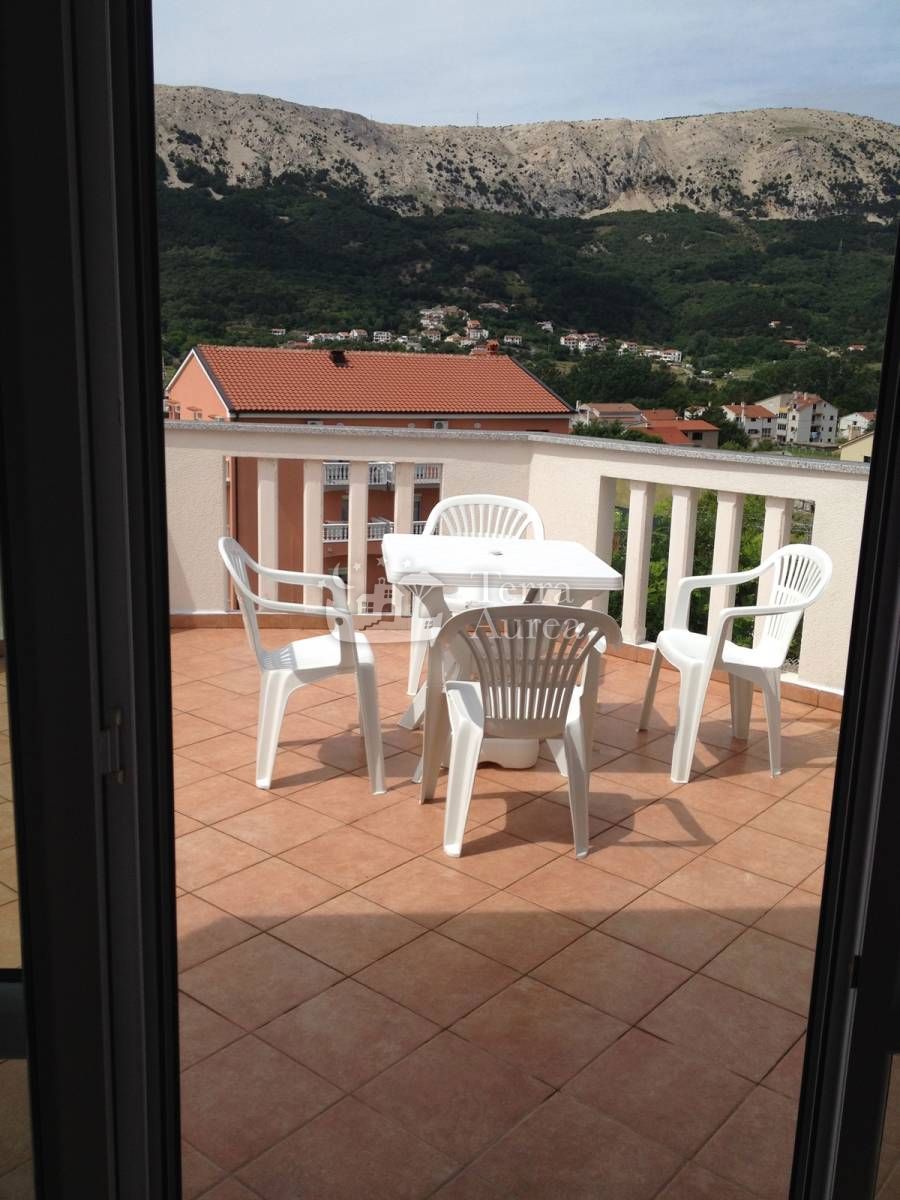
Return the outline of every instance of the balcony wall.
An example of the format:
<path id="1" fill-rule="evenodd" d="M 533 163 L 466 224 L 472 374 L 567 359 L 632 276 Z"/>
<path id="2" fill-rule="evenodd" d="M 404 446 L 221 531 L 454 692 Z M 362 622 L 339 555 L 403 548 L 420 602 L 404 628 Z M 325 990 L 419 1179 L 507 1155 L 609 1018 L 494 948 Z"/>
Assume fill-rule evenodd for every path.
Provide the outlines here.
<path id="1" fill-rule="evenodd" d="M 453 431 L 447 432 L 227 423 L 169 422 L 166 427 L 171 603 L 173 614 L 221 614 L 230 608 L 225 573 L 216 550 L 216 540 L 227 528 L 226 459 L 231 456 L 258 459 L 258 546 L 262 561 L 278 559 L 278 460 L 303 460 L 303 563 L 306 570 L 321 570 L 323 551 L 323 498 L 325 463 L 346 462 L 349 505 L 347 537 L 351 602 L 363 605 L 369 536 L 368 495 L 370 464 L 393 463 L 394 530 L 411 532 L 413 490 L 423 464 L 440 464 L 442 497 L 488 491 L 527 499 L 542 513 L 547 536 L 577 540 L 608 560 L 612 551 L 617 488 L 629 489 L 629 519 L 622 624 L 625 641 L 637 645 L 645 643 L 646 591 L 654 501 L 659 488 L 671 489 L 673 501 L 668 573 L 667 610 L 673 599 L 675 582 L 692 569 L 697 499 L 705 489 L 718 492 L 714 570 L 728 571 L 736 567 L 745 495 L 766 497 L 763 557 L 788 539 L 794 500 L 814 505 L 812 538 L 834 561 L 834 581 L 804 620 L 798 679 L 816 688 L 839 691 L 843 683 L 868 473 L 866 465 L 810 459 L 794 459 L 542 434 Z M 711 614 L 729 602 L 724 590 L 711 598 Z"/>

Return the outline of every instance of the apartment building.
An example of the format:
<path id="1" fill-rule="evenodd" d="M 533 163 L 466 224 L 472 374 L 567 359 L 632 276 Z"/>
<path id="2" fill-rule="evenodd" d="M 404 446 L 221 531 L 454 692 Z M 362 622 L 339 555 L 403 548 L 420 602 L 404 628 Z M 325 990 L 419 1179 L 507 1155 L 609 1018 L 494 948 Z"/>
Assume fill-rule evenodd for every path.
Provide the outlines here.
<path id="1" fill-rule="evenodd" d="M 837 408 L 815 393 L 792 392 L 774 395 L 760 402 L 761 406 L 776 416 L 774 440 L 780 444 L 787 445 L 832 447 L 837 443 L 839 413 Z"/>
<path id="2" fill-rule="evenodd" d="M 757 443 L 762 440 L 776 440 L 777 414 L 770 409 L 760 404 L 742 404 L 738 405 L 724 405 L 723 409 L 730 419 L 741 427 L 753 443 Z"/>
<path id="3" fill-rule="evenodd" d="M 494 342 L 474 356 L 342 350 L 298 350 L 200 345 L 192 349 L 167 388 L 167 409 L 202 420 L 264 424 L 356 426 L 402 429 L 512 431 L 568 434 L 571 410 L 559 397 L 510 357 L 499 353 Z M 322 520 L 325 570 L 343 573 L 347 570 L 350 488 L 350 463 L 324 462 Z M 373 461 L 368 466 L 368 543 L 367 578 L 369 594 L 378 594 L 382 571 L 378 560 L 381 537 L 393 529 L 395 476 L 392 465 Z M 299 569 L 302 551 L 304 475 L 299 464 L 283 463 L 278 473 L 279 561 Z M 228 460 L 230 530 L 252 554 L 256 553 L 258 462 L 253 457 Z M 414 465 L 413 482 L 413 528 L 424 521 L 439 497 L 441 478 L 437 465 L 426 461 Z"/>

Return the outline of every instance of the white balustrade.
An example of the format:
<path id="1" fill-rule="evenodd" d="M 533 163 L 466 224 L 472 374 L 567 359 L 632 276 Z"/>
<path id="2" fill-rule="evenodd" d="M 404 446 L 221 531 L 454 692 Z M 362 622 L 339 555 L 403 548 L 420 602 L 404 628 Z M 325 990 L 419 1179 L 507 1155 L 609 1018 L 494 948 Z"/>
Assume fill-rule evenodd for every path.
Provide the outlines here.
<path id="1" fill-rule="evenodd" d="M 587 438 L 519 433 L 494 434 L 489 440 L 470 430 L 433 436 L 429 430 L 391 430 L 172 421 L 166 425 L 172 612 L 213 613 L 227 609 L 230 599 L 214 543 L 228 528 L 229 505 L 235 505 L 235 475 L 227 465 L 246 457 L 257 461 L 257 533 L 260 558 L 275 561 L 285 538 L 293 504 L 305 571 L 322 572 L 326 544 L 345 544 L 350 590 L 357 606 L 365 600 L 367 568 L 386 532 L 421 532 L 429 506 L 423 496 L 423 519 L 413 521 L 416 489 L 434 483 L 436 495 L 493 492 L 527 499 L 540 510 L 548 536 L 580 541 L 608 561 L 613 557 L 616 504 L 629 508 L 621 624 L 626 643 L 643 644 L 647 630 L 646 610 L 655 500 L 671 498 L 671 520 L 666 555 L 666 612 L 669 618 L 677 580 L 695 570 L 694 549 L 698 501 L 705 492 L 718 496 L 712 571 L 734 570 L 739 560 L 744 497 L 765 497 L 762 557 L 790 539 L 792 514 L 801 507 L 811 514 L 811 540 L 830 555 L 835 566 L 832 584 L 803 620 L 798 678 L 819 688 L 841 689 L 843 682 L 868 472 L 866 465 L 752 454 L 717 452 Z M 348 520 L 325 521 L 325 490 L 338 484 L 349 491 Z M 369 487 L 394 488 L 392 515 L 369 517 Z M 297 493 L 297 471 L 278 470 L 282 460 L 302 461 L 302 496 Z M 730 598 L 722 588 L 711 600 L 712 618 Z"/>

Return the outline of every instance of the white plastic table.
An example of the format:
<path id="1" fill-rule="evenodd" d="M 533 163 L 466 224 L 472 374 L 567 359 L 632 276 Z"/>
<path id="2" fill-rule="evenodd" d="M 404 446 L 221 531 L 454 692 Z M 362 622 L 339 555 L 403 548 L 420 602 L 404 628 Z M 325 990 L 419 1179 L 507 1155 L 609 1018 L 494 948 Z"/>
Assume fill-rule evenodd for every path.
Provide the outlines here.
<path id="1" fill-rule="evenodd" d="M 386 534 L 381 545 L 387 581 L 416 594 L 424 608 L 431 628 L 439 628 L 450 614 L 444 599 L 444 588 L 502 589 L 506 586 L 542 595 L 545 591 L 560 591 L 559 603 L 579 607 L 603 592 L 622 589 L 622 575 L 579 543 L 555 540 L 503 539 L 436 535 Z M 526 742 L 500 745 L 498 739 L 486 739 L 482 758 L 519 768 L 533 765 L 538 755 L 538 743 Z M 413 729 L 424 716 L 424 690 L 422 686 L 399 724 Z M 521 603 L 520 592 L 509 602 Z"/>

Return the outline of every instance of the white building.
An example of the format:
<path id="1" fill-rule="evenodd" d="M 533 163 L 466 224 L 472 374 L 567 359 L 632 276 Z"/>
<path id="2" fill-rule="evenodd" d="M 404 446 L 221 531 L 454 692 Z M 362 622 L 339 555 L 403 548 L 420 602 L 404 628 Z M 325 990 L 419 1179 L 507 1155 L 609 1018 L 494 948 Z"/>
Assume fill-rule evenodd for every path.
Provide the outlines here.
<path id="1" fill-rule="evenodd" d="M 732 421 L 740 425 L 751 440 L 755 443 L 765 439 L 776 441 L 777 414 L 760 404 L 723 405 L 723 410 Z"/>
<path id="2" fill-rule="evenodd" d="M 775 442 L 786 445 L 817 446 L 831 447 L 837 444 L 839 414 L 837 408 L 814 393 L 793 392 L 778 394 L 762 401 L 760 405 L 776 415 Z"/>
<path id="3" fill-rule="evenodd" d="M 372 339 L 375 344 L 383 344 L 390 343 L 396 340 L 396 336 L 392 331 L 379 330 L 375 330 Z"/>
<path id="4" fill-rule="evenodd" d="M 368 334 L 367 330 L 359 328 L 354 328 L 349 331 L 349 337 L 351 340 L 364 341 L 368 340 Z"/>
<path id="5" fill-rule="evenodd" d="M 579 334 L 572 332 L 561 336 L 559 340 L 562 347 L 569 349 L 577 349 L 581 338 Z"/>
<path id="6" fill-rule="evenodd" d="M 473 342 L 485 340 L 489 337 L 489 330 L 483 327 L 480 321 L 476 320 L 468 320 L 466 327 L 466 337 Z"/>
<path id="7" fill-rule="evenodd" d="M 838 426 L 840 438 L 850 439 L 860 436 L 868 430 L 870 425 L 874 424 L 876 415 L 874 411 L 852 413 L 840 418 Z"/>
<path id="8" fill-rule="evenodd" d="M 537 322 L 539 328 L 544 331 L 550 333 L 554 333 L 554 326 L 552 322 L 547 320 L 543 320 Z"/>
<path id="9" fill-rule="evenodd" d="M 523 340 L 521 335 L 517 334 L 506 334 L 503 338 L 503 343 L 507 345 L 521 346 Z"/>

